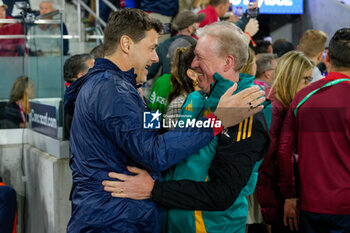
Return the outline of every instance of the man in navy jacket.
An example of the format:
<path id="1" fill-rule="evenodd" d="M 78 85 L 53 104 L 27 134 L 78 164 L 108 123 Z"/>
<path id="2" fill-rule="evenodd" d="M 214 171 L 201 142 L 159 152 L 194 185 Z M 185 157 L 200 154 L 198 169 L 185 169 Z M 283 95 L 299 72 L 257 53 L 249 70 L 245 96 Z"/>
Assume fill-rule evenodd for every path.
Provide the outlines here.
<path id="1" fill-rule="evenodd" d="M 159 59 L 155 51 L 161 26 L 157 20 L 149 18 L 146 13 L 138 9 L 123 9 L 112 14 L 106 27 L 105 32 L 104 51 L 105 59 L 95 59 L 95 66 L 84 76 L 71 84 L 65 96 L 65 110 L 74 114 L 71 132 L 71 159 L 70 166 L 73 172 L 73 181 L 75 185 L 72 198 L 72 216 L 69 222 L 67 232 L 160 232 L 162 220 L 162 208 L 153 202 L 146 200 L 141 201 L 128 199 L 114 198 L 107 192 L 103 191 L 102 181 L 108 179 L 108 171 L 115 171 L 119 173 L 130 174 L 127 170 L 127 166 L 134 166 L 148 170 L 152 177 L 156 180 L 160 179 L 160 172 L 186 158 L 211 141 L 222 128 L 200 128 L 192 127 L 176 130 L 160 135 L 157 130 L 144 129 L 143 117 L 146 107 L 142 97 L 137 90 L 137 84 L 143 83 L 146 79 L 148 67 Z M 260 111 L 262 107 L 248 110 L 249 102 L 253 102 L 255 106 L 259 105 L 265 98 L 255 99 L 262 95 L 253 87 L 239 95 L 231 96 L 235 88 L 231 88 L 220 101 L 218 109 L 215 113 L 226 127 L 236 124 L 248 116 Z M 216 122 L 217 118 L 212 114 L 206 117 Z M 201 121 L 208 120 L 204 117 Z M 241 110 L 244 106 L 247 110 Z"/>

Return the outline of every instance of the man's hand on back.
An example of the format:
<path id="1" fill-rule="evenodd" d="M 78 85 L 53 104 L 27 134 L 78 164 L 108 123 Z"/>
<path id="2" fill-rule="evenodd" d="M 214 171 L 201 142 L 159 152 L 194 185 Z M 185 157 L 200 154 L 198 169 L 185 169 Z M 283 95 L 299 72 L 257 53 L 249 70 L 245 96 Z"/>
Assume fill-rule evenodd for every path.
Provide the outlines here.
<path id="1" fill-rule="evenodd" d="M 104 185 L 104 190 L 110 192 L 113 197 L 126 198 L 134 199 L 139 200 L 149 199 L 154 186 L 154 181 L 147 171 L 136 167 L 129 167 L 128 165 L 127 170 L 137 175 L 128 175 L 112 172 L 109 173 L 109 177 L 120 180 L 121 181 L 114 181 L 106 180 L 101 183 Z"/>
<path id="2" fill-rule="evenodd" d="M 225 94 L 221 97 L 216 110 L 214 113 L 221 121 L 223 126 L 227 128 L 238 124 L 245 119 L 259 112 L 263 109 L 262 103 L 265 101 L 264 92 L 259 90 L 261 89 L 257 86 L 251 87 L 244 90 L 237 94 L 232 95 L 237 88 L 237 84 L 227 90 Z"/>

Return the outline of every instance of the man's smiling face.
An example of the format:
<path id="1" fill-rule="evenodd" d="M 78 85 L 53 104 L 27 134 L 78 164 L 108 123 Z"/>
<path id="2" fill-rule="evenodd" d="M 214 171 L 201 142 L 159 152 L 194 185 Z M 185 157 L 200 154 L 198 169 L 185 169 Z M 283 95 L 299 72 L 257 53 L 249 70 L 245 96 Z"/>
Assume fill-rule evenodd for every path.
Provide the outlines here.
<path id="1" fill-rule="evenodd" d="M 204 92 L 209 93 L 210 89 L 210 84 L 213 83 L 213 75 L 217 72 L 222 75 L 224 72 L 225 59 L 218 56 L 216 50 L 216 40 L 213 36 L 207 35 L 203 35 L 205 36 L 200 37 L 197 43 L 195 50 L 195 57 L 193 61 L 191 66 L 198 74 L 198 85 Z"/>
<path id="2" fill-rule="evenodd" d="M 132 66 L 135 70 L 135 72 L 137 75 L 137 83 L 140 84 L 146 82 L 146 80 L 148 72 L 147 68 L 148 68 L 154 63 L 159 61 L 156 51 L 156 48 L 158 44 L 158 33 L 154 30 L 153 29 L 149 31 L 146 31 L 146 36 L 142 40 L 138 42 L 133 44 L 131 51 L 131 55 L 130 57 Z"/>

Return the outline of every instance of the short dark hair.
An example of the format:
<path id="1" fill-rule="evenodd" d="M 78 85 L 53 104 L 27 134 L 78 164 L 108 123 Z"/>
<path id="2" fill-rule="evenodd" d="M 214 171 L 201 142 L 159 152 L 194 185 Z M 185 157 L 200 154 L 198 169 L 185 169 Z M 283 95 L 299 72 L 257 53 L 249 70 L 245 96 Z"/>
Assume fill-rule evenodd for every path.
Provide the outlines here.
<path id="1" fill-rule="evenodd" d="M 252 43 L 250 43 L 250 47 L 254 50 L 255 54 L 268 53 L 268 50 L 269 46 L 272 46 L 271 42 L 263 40 L 257 40 L 255 41 L 256 45 L 255 48 Z"/>
<path id="2" fill-rule="evenodd" d="M 159 34 L 162 30 L 162 25 L 159 20 L 151 18 L 148 14 L 143 11 L 139 9 L 131 8 L 127 8 L 125 9 L 119 10 L 110 14 L 106 27 L 104 31 L 104 55 L 106 56 L 110 55 L 115 52 L 120 40 L 123 35 L 127 35 L 136 43 L 142 40 L 146 35 L 146 31 L 149 31 L 153 29 Z"/>
<path id="3" fill-rule="evenodd" d="M 273 53 L 277 54 L 277 57 L 281 57 L 288 52 L 291 51 L 295 50 L 295 49 L 294 45 L 290 42 L 288 41 L 282 40 L 279 42 L 276 41 L 273 45 Z"/>
<path id="4" fill-rule="evenodd" d="M 92 58 L 104 58 L 104 53 L 103 44 L 101 44 L 95 47 L 90 51 L 90 55 L 94 57 Z"/>
<path id="5" fill-rule="evenodd" d="M 336 67 L 343 67 L 350 68 L 350 28 L 342 28 L 337 31 L 334 35 L 330 41 L 328 50 L 331 64 Z"/>
<path id="6" fill-rule="evenodd" d="M 225 3 L 229 1 L 230 0 L 210 0 L 209 4 L 214 7 L 215 7 L 223 3 Z"/>
<path id="7" fill-rule="evenodd" d="M 77 79 L 79 77 L 77 77 L 80 72 L 83 72 L 88 69 L 88 67 L 86 63 L 86 61 L 94 58 L 89 54 L 77 54 L 79 55 L 74 55 L 67 59 L 64 65 L 64 80 L 69 83 L 70 83 Z"/>

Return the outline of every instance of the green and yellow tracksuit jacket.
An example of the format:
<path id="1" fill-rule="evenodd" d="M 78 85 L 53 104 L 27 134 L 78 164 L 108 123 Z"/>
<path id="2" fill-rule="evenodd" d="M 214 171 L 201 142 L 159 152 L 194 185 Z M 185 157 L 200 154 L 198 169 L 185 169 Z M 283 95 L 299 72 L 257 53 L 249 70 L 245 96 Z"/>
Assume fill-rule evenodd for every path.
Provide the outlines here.
<path id="1" fill-rule="evenodd" d="M 226 232 L 230 233 L 237 232 L 245 232 L 245 228 L 248 209 L 246 197 L 254 191 L 258 175 L 257 171 L 262 161 L 263 156 L 268 148 L 269 140 L 267 129 L 263 113 L 258 113 L 214 138 L 209 144 L 187 159 L 179 163 L 165 175 L 166 182 L 156 181 L 152 194 L 151 200 L 156 201 L 169 209 L 166 218 L 166 232 L 184 232 L 188 233 L 209 232 Z M 199 118 L 215 111 L 220 98 L 234 83 L 215 73 L 214 78 L 215 82 L 208 97 L 199 92 L 194 92 L 189 95 L 180 113 L 181 120 Z M 240 74 L 240 80 L 235 94 L 253 85 L 254 77 L 244 74 Z"/>

